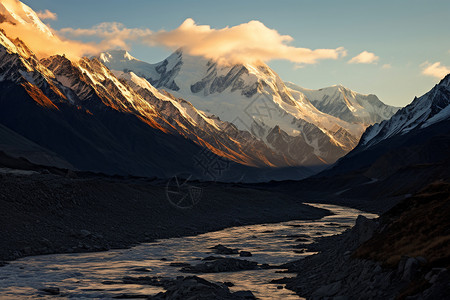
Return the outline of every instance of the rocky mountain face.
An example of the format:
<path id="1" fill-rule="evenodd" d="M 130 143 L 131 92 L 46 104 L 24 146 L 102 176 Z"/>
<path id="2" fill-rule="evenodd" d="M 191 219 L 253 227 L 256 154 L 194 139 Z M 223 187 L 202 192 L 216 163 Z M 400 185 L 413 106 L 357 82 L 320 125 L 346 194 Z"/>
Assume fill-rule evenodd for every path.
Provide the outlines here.
<path id="1" fill-rule="evenodd" d="M 111 69 L 126 73 L 131 71 L 140 77 L 144 78 L 156 88 L 168 90 L 176 96 L 188 99 L 196 108 L 219 117 L 224 120 L 233 124 L 239 129 L 250 133 L 289 161 L 293 161 L 297 165 L 322 165 L 334 162 L 356 146 L 361 135 L 367 125 L 391 116 L 395 109 L 383 104 L 374 95 L 364 96 L 357 94 L 355 102 L 359 101 L 358 112 L 362 117 L 345 118 L 345 114 L 333 114 L 332 110 L 317 106 L 301 91 L 285 84 L 277 74 L 263 63 L 251 64 L 225 65 L 198 57 L 188 55 L 180 49 L 160 63 L 150 64 L 132 57 L 128 52 L 119 50 L 102 53 L 97 57 Z M 340 100 L 334 98 L 335 111 L 339 109 Z M 333 101 L 329 101 L 329 107 L 333 106 Z"/>
<path id="2" fill-rule="evenodd" d="M 112 99 L 102 88 L 88 84 L 91 79 L 87 74 L 78 73 L 77 88 L 72 89 L 61 83 L 50 69 L 44 66 L 34 55 L 26 56 L 22 53 L 31 52 L 21 43 L 13 43 L 1 32 L 0 54 L 1 58 L 1 70 L 0 119 L 2 124 L 35 143 L 58 154 L 78 169 L 100 171 L 113 173 L 167 176 L 167 172 L 174 172 L 177 164 L 189 170 L 192 155 L 202 149 L 182 137 L 170 135 L 160 130 L 150 118 L 144 119 L 130 113 L 132 104 L 117 98 Z M 173 163 L 164 164 L 167 153 L 171 153 Z M 189 155 L 182 156 L 178 148 L 184 148 Z"/>
<path id="3" fill-rule="evenodd" d="M 390 119 L 374 125 L 368 128 L 362 137 L 357 149 L 362 149 L 367 148 L 389 138 L 396 136 L 404 135 L 410 132 L 428 127 L 436 123 L 450 119 L 450 73 L 427 93 L 420 97 L 413 100 L 411 104 L 401 109 Z"/>
<path id="4" fill-rule="evenodd" d="M 343 173 L 367 167 L 371 177 L 384 177 L 389 176 L 404 167 L 416 164 L 430 164 L 443 163 L 448 160 L 448 152 L 450 145 L 450 74 L 443 79 L 427 93 L 420 97 L 415 99 L 407 106 L 401 109 L 389 119 L 369 127 L 363 135 L 357 147 L 339 161 L 328 173 Z"/>

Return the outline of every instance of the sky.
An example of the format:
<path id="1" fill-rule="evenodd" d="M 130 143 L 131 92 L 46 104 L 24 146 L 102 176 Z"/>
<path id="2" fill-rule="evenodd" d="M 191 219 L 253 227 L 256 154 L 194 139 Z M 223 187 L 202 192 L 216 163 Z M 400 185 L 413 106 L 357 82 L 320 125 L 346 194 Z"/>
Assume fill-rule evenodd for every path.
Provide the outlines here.
<path id="1" fill-rule="evenodd" d="M 316 89 L 336 84 L 341 84 L 355 91 L 365 94 L 376 94 L 384 103 L 396 106 L 404 106 L 433 87 L 450 69 L 450 32 L 448 22 L 450 10 L 450 0 L 345 1 L 289 0 L 278 1 L 250 0 L 209 1 L 199 0 L 185 1 L 121 0 L 24 0 L 23 2 L 39 12 L 44 22 L 59 34 L 71 39 L 99 42 L 106 37 L 99 33 L 101 23 L 119 22 L 120 33 L 135 36 L 124 42 L 134 57 L 152 63 L 162 61 L 181 43 L 193 52 L 208 56 L 223 55 L 236 60 L 254 57 L 265 61 L 282 79 L 310 89 Z M 238 40 L 230 50 L 224 42 L 232 39 Z M 118 34 L 113 46 L 117 48 L 123 46 Z"/>

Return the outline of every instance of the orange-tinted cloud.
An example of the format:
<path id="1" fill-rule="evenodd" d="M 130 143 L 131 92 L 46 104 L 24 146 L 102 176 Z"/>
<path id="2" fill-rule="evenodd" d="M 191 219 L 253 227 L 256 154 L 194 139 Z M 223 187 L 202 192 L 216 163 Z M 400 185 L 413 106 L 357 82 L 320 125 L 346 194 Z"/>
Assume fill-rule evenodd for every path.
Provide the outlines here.
<path id="1" fill-rule="evenodd" d="M 317 49 L 313 50 L 306 48 L 300 48 L 288 45 L 294 40 L 291 36 L 285 35 L 280 35 L 276 30 L 268 28 L 262 23 L 258 21 L 252 21 L 231 27 L 227 27 L 220 29 L 213 29 L 207 25 L 198 25 L 191 19 L 187 19 L 177 28 L 170 31 L 158 31 L 143 41 L 151 45 L 162 45 L 174 49 L 181 47 L 191 55 L 197 55 L 216 60 L 225 59 L 228 61 L 237 62 L 267 61 L 275 59 L 281 59 L 290 61 L 301 64 L 313 64 L 322 59 L 336 59 L 346 54 L 345 49 L 341 47 L 334 49 Z"/>
<path id="2" fill-rule="evenodd" d="M 147 37 L 144 42 L 150 45 L 162 45 L 174 49 L 181 47 L 186 51 L 192 55 L 203 56 L 210 59 L 225 59 L 234 62 L 269 61 L 275 59 L 281 59 L 303 64 L 313 64 L 322 59 L 337 59 L 346 54 L 345 49 L 341 47 L 334 49 L 312 49 L 290 46 L 289 43 L 293 41 L 293 37 L 286 35 L 280 35 L 276 30 L 270 29 L 259 21 L 252 21 L 231 27 L 227 27 L 220 29 L 213 29 L 207 25 L 197 25 L 194 20 L 189 18 L 184 21 L 179 27 L 171 31 L 159 31 Z"/>
<path id="3" fill-rule="evenodd" d="M 235 26 L 218 29 L 214 29 L 207 25 L 197 25 L 191 18 L 187 19 L 176 29 L 169 31 L 162 30 L 155 33 L 148 29 L 128 28 L 122 24 L 114 22 L 100 24 L 88 29 L 82 29 L 64 28 L 57 32 L 41 22 L 37 14 L 29 7 L 17 0 L 1 0 L 0 8 L 4 5 L 8 11 L 13 12 L 10 16 L 14 22 L 4 22 L 0 24 L 0 28 L 4 29 L 7 35 L 13 38 L 20 37 L 39 57 L 57 54 L 64 54 L 69 57 L 79 57 L 85 55 L 91 55 L 114 48 L 130 49 L 130 42 L 137 42 L 152 46 L 163 46 L 173 50 L 180 48 L 192 55 L 201 56 L 211 59 L 225 61 L 234 63 L 241 62 L 267 61 L 275 59 L 288 60 L 301 65 L 308 64 L 313 64 L 323 59 L 337 59 L 346 55 L 345 49 L 341 47 L 333 49 L 312 49 L 296 47 L 289 45 L 293 40 L 291 36 L 279 34 L 276 30 L 267 28 L 264 24 L 258 21 L 252 21 Z M 74 40 L 83 37 L 96 38 L 99 42 L 86 43 Z M 52 18 L 56 16 L 49 11 L 45 11 L 40 17 Z"/>
<path id="4" fill-rule="evenodd" d="M 76 58 L 86 54 L 92 54 L 97 53 L 99 49 L 98 45 L 91 43 L 83 43 L 78 41 L 68 40 L 60 37 L 47 25 L 43 24 L 36 13 L 28 6 L 17 0 L 1 0 L 0 5 L 0 12 L 3 16 L 0 28 L 4 30 L 7 36 L 12 39 L 19 38 L 34 52 L 40 57 L 43 57 L 56 54 L 64 54 L 71 58 Z"/>
<path id="5" fill-rule="evenodd" d="M 336 59 L 346 55 L 345 49 L 341 47 L 334 49 L 313 49 L 295 47 L 288 44 L 294 39 L 286 35 L 281 35 L 275 30 L 267 28 L 264 24 L 258 21 L 253 21 L 235 26 L 218 29 L 213 29 L 207 25 L 198 25 L 190 18 L 184 21 L 179 27 L 173 30 L 153 32 L 149 29 L 127 28 L 121 23 L 103 23 L 89 29 L 83 29 L 63 28 L 60 33 L 71 38 L 87 36 L 93 36 L 103 38 L 103 44 L 119 47 L 127 48 L 129 41 L 137 41 L 152 46 L 163 46 L 173 50 L 180 48 L 192 55 L 218 60 L 225 59 L 226 61 L 237 62 L 267 61 L 275 59 L 282 59 L 301 64 L 313 64 L 322 59 Z"/>
<path id="6" fill-rule="evenodd" d="M 12 39 L 19 38 L 39 57 L 45 57 L 57 54 L 64 54 L 70 58 L 78 58 L 84 55 L 98 53 L 98 45 L 69 40 L 64 40 L 55 35 L 50 36 L 33 27 L 22 24 L 1 23 L 0 26 L 5 32 L 8 37 Z"/>
<path id="7" fill-rule="evenodd" d="M 48 10 L 48 9 L 43 10 L 45 11 L 40 11 L 36 13 L 38 17 L 42 20 L 57 20 L 57 14 Z"/>

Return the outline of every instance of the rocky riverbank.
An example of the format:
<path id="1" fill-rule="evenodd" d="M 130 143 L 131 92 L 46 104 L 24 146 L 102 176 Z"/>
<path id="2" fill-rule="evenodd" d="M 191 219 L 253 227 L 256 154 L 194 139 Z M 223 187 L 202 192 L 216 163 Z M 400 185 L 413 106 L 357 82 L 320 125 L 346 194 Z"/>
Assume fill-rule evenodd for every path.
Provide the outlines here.
<path id="1" fill-rule="evenodd" d="M 450 235 L 450 217 L 449 198 L 450 192 L 448 184 L 439 183 L 431 186 L 414 196 L 402 202 L 376 220 L 370 220 L 363 217 L 358 217 L 355 227 L 338 236 L 325 237 L 315 244 L 303 246 L 320 253 L 301 260 L 283 265 L 291 272 L 299 273 L 295 278 L 283 278 L 274 282 L 284 284 L 299 295 L 310 299 L 450 299 L 450 278 L 448 269 L 450 265 L 450 249 L 449 245 Z M 422 222 L 419 216 L 426 216 L 428 222 Z M 427 236 L 421 237 L 425 232 Z"/>
<path id="2" fill-rule="evenodd" d="M 192 182 L 192 185 L 202 192 L 198 204 L 191 208 L 181 209 L 173 206 L 167 199 L 166 181 L 153 179 L 115 177 L 75 172 L 64 174 L 46 173 L 37 171 L 32 174 L 0 174 L 0 267 L 6 261 L 26 256 L 44 254 L 101 251 L 116 248 L 126 248 L 142 242 L 150 242 L 156 239 L 193 235 L 222 229 L 233 226 L 263 223 L 273 223 L 297 219 L 318 219 L 328 214 L 328 211 L 305 205 L 298 198 L 277 193 L 257 190 L 236 184 L 228 184 Z"/>

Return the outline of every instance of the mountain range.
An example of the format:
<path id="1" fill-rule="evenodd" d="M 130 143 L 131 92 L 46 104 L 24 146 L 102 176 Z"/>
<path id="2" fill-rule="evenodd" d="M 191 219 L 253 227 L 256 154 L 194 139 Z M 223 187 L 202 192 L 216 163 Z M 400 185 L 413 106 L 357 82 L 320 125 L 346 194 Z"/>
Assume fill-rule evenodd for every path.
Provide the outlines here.
<path id="1" fill-rule="evenodd" d="M 136 59 L 125 50 L 111 50 L 94 57 L 71 60 L 61 55 L 39 58 L 21 39 L 11 39 L 2 31 L 0 37 L 1 70 L 0 123 L 15 134 L 55 155 L 56 160 L 77 169 L 122 174 L 168 177 L 179 172 L 189 172 L 201 179 L 257 181 L 276 179 L 299 179 L 310 175 L 338 161 L 337 165 L 381 140 L 410 131 L 418 122 L 422 128 L 449 118 L 444 97 L 432 102 L 418 98 L 410 105 L 403 109 L 385 105 L 374 95 L 362 95 L 340 85 L 312 90 L 284 81 L 263 62 L 248 64 L 229 64 L 189 55 L 181 48 L 161 62 L 152 64 Z M 51 36 L 51 32 L 28 6 L 10 7 L 6 3 L 1 6 L 2 22 L 28 24 Z M 349 152 L 348 158 L 338 160 Z"/>
<path id="2" fill-rule="evenodd" d="M 287 158 L 293 159 L 297 165 L 318 165 L 332 163 L 355 147 L 362 133 L 367 126 L 388 118 L 399 109 L 384 104 L 374 95 L 361 95 L 343 87 L 324 89 L 320 91 L 306 90 L 292 84 L 284 83 L 278 75 L 264 63 L 250 64 L 222 64 L 196 56 L 190 56 L 180 49 L 161 62 L 152 64 L 138 60 L 122 49 L 101 53 L 97 58 L 111 69 L 124 73 L 131 72 L 145 79 L 156 88 L 168 90 L 174 95 L 188 100 L 198 109 L 232 123 L 239 129 L 250 133 Z M 321 101 L 324 96 L 330 99 L 327 107 L 314 104 Z M 332 114 L 340 110 L 344 111 L 340 114 Z M 340 107 L 347 104 L 345 111 Z"/>

